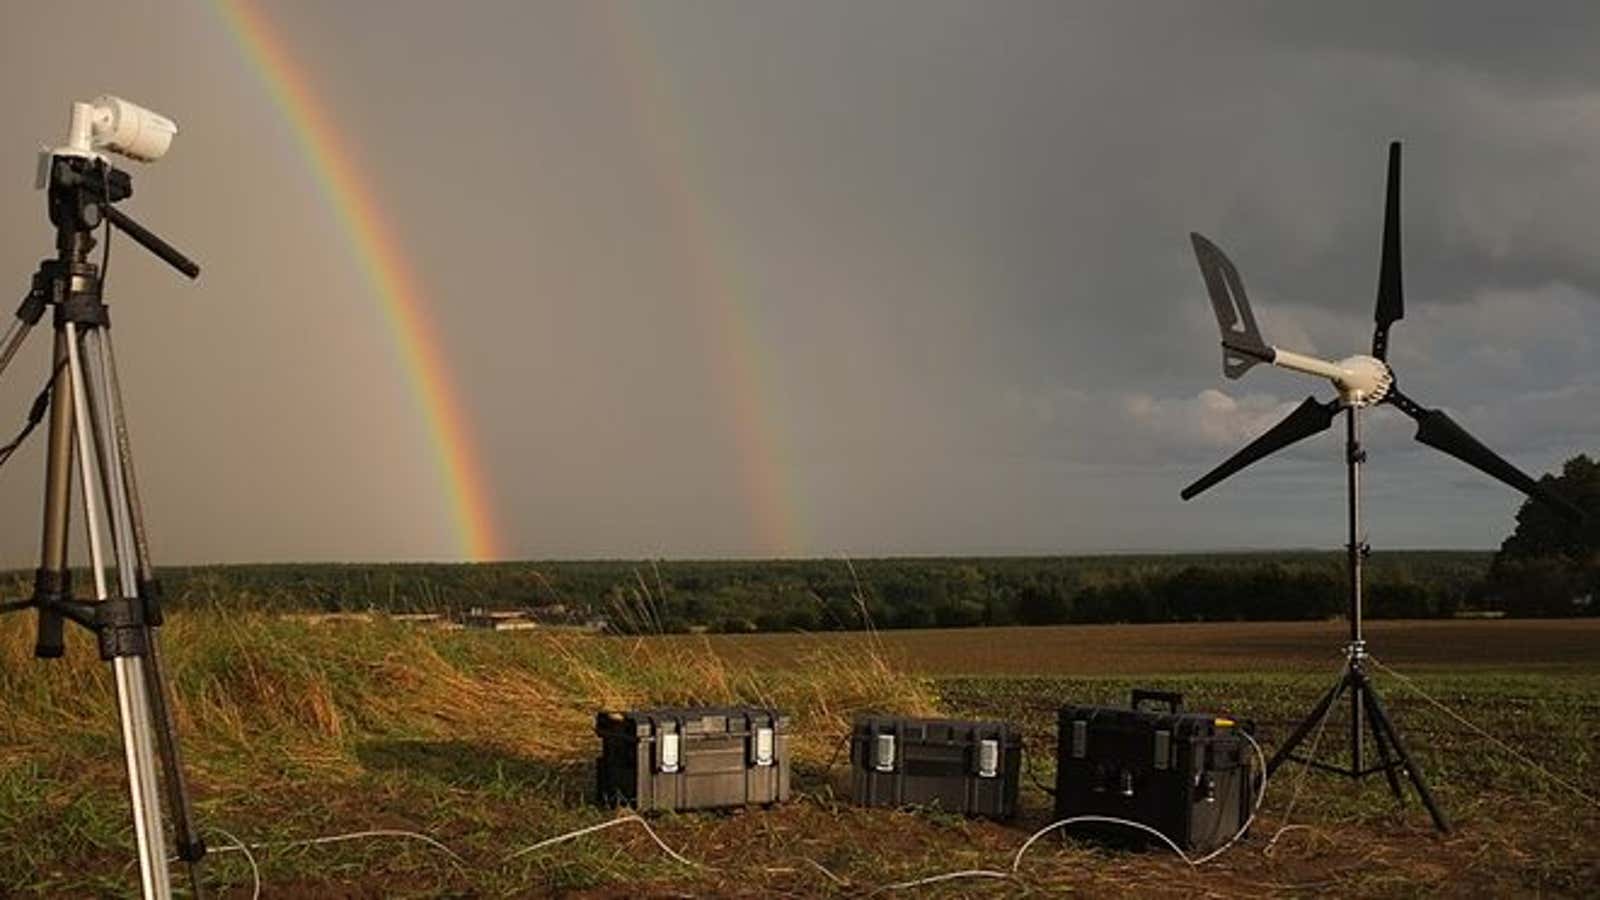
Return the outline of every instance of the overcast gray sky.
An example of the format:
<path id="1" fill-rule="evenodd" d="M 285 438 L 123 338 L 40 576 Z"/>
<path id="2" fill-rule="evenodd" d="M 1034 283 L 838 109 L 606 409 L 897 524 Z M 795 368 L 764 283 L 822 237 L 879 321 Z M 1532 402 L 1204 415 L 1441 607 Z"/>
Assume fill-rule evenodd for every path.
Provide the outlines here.
<path id="1" fill-rule="evenodd" d="M 1445 408 L 1482 439 L 1534 474 L 1600 446 L 1600 72 L 1591 55 L 1600 12 L 1593 4 L 1395 4 L 795 2 L 518 3 L 276 2 L 261 7 L 361 161 L 421 286 L 477 443 L 507 557 L 953 554 L 1335 546 L 1342 542 L 1340 445 L 1331 433 L 1184 504 L 1178 490 L 1323 385 L 1264 368 L 1227 383 L 1187 231 L 1207 233 L 1238 263 L 1268 339 L 1332 357 L 1362 350 L 1370 339 L 1386 142 L 1404 139 L 1407 318 L 1394 328 L 1392 360 L 1412 397 Z M 210 3 L 93 3 L 66 19 L 56 3 L 8 2 L 0 55 L 0 271 L 18 297 L 52 242 L 41 195 L 29 190 L 37 148 L 62 139 L 70 101 L 112 91 L 172 115 L 183 129 L 166 160 L 132 169 L 136 195 L 123 205 L 204 264 L 200 281 L 186 284 L 124 239 L 114 246 L 109 295 L 157 561 L 453 559 L 463 552 L 401 356 L 343 226 L 261 75 Z M 1370 418 L 1370 536 L 1378 547 L 1492 547 L 1509 531 L 1519 495 L 1411 441 L 1411 424 L 1383 410 Z M 37 438 L 0 471 L 0 564 L 31 566 L 36 553 L 43 441 Z M 46 371 L 47 341 L 39 336 L 0 383 L 0 432 L 14 429 Z"/>

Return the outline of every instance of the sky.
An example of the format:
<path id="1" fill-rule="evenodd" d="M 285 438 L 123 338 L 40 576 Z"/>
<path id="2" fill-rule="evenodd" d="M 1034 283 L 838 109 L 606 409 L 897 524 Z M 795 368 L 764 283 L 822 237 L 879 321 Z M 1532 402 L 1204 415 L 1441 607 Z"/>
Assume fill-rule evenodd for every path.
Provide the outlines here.
<path id="1" fill-rule="evenodd" d="M 122 238 L 114 241 L 106 293 L 156 562 L 1004 554 L 1338 547 L 1343 539 L 1341 441 L 1331 431 L 1183 503 L 1177 492 L 1326 384 L 1263 367 L 1224 381 L 1214 323 L 1186 235 L 1204 232 L 1237 263 L 1268 341 L 1332 358 L 1363 351 L 1371 339 L 1387 142 L 1403 140 L 1406 318 L 1393 328 L 1391 359 L 1403 387 L 1535 475 L 1600 446 L 1600 75 L 1590 45 L 1600 14 L 1591 3 L 1546 3 L 1535 17 L 1503 3 L 1348 4 L 969 2 L 296 2 L 245 4 L 269 28 L 360 179 L 405 268 L 456 415 L 449 439 L 479 475 L 488 541 L 468 542 L 438 426 L 337 195 L 230 16 L 212 2 L 87 3 L 68 26 L 54 4 L 13 0 L 0 41 L 0 173 L 0 272 L 19 298 L 54 241 L 33 176 L 37 150 L 63 140 L 71 101 L 113 92 L 173 117 L 181 129 L 167 157 L 150 165 L 123 161 L 136 190 L 121 206 L 203 264 L 191 284 Z M 1413 442 L 1411 423 L 1383 407 L 1368 417 L 1367 535 L 1376 548 L 1493 548 L 1511 530 L 1519 494 Z M 44 445 L 39 433 L 0 472 L 0 566 L 36 563 Z M 48 367 L 48 336 L 39 332 L 0 380 L 0 432 L 19 427 Z"/>

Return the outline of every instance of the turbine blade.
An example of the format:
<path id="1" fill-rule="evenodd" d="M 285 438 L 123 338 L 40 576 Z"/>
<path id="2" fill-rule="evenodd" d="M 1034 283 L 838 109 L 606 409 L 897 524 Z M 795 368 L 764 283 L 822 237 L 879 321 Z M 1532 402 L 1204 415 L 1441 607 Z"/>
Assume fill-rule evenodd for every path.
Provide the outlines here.
<path id="1" fill-rule="evenodd" d="M 1217 320 L 1223 344 L 1223 367 L 1226 378 L 1237 379 L 1258 362 L 1272 360 L 1271 350 L 1260 335 L 1237 270 L 1220 248 L 1198 233 L 1191 233 L 1191 240 Z"/>
<path id="2" fill-rule="evenodd" d="M 1458 459 L 1537 500 L 1546 504 L 1571 521 L 1581 521 L 1587 516 L 1579 507 L 1557 494 L 1498 455 L 1466 431 L 1442 410 L 1426 408 L 1395 390 L 1386 399 L 1417 422 L 1416 440 Z"/>
<path id="3" fill-rule="evenodd" d="M 1277 451 L 1328 429 L 1339 409 L 1338 401 L 1319 402 L 1313 397 L 1309 397 L 1283 420 L 1247 445 L 1223 463 L 1183 490 L 1180 497 L 1188 500 L 1249 465 Z"/>
<path id="4" fill-rule="evenodd" d="M 1382 242 L 1380 275 L 1375 313 L 1375 327 L 1372 355 L 1379 359 L 1386 359 L 1389 329 L 1394 322 L 1403 318 L 1404 312 L 1400 229 L 1400 143 L 1396 141 L 1390 144 L 1389 150 L 1384 225 Z"/>

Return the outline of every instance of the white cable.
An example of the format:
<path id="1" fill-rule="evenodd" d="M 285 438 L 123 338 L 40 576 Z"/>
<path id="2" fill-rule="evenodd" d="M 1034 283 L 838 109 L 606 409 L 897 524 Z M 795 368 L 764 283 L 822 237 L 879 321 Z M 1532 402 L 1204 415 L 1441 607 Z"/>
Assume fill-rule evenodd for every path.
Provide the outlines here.
<path id="1" fill-rule="evenodd" d="M 1302 830 L 1314 833 L 1317 831 L 1311 825 L 1303 824 L 1285 824 L 1276 832 L 1267 847 L 1263 848 L 1263 855 L 1270 857 L 1273 846 L 1281 837 L 1284 834 L 1291 831 L 1297 831 Z"/>
<path id="2" fill-rule="evenodd" d="M 1014 857 L 1011 869 L 1012 873 L 1019 871 L 1023 856 L 1037 840 L 1054 830 L 1073 824 L 1093 822 L 1122 825 L 1138 829 L 1154 835 L 1159 838 L 1186 863 L 1193 867 L 1197 867 L 1215 858 L 1233 846 L 1248 830 L 1253 823 L 1264 799 L 1267 785 L 1266 763 L 1263 751 L 1251 735 L 1240 728 L 1239 734 L 1248 740 L 1255 752 L 1261 767 L 1262 776 L 1251 811 L 1243 825 L 1227 842 L 1204 856 L 1192 859 L 1174 842 L 1164 834 L 1150 826 L 1134 821 L 1115 817 L 1088 815 L 1072 817 L 1054 822 L 1035 832 L 1019 849 Z"/>
<path id="3" fill-rule="evenodd" d="M 666 844 L 656 833 L 646 820 L 634 813 L 626 813 L 616 818 L 596 825 L 589 826 L 549 838 L 511 853 L 502 862 L 507 862 L 541 849 L 568 841 L 618 825 L 630 822 L 637 822 L 658 846 L 674 860 L 686 866 L 696 868 L 713 868 L 686 858 Z"/>
<path id="4" fill-rule="evenodd" d="M 246 845 L 236 841 L 237 847 L 219 848 L 212 852 L 220 854 L 237 850 L 249 854 L 249 849 L 284 849 L 296 847 L 330 844 L 360 839 L 382 837 L 393 837 L 421 841 L 447 854 L 458 871 L 465 872 L 466 860 L 449 847 L 436 839 L 422 833 L 391 829 L 374 829 L 336 835 L 292 841 L 260 843 Z"/>
<path id="5" fill-rule="evenodd" d="M 837 885 L 841 887 L 849 887 L 850 883 L 849 881 L 840 877 L 824 866 L 820 863 L 808 857 L 801 857 L 802 860 L 820 872 Z"/>
<path id="6" fill-rule="evenodd" d="M 252 900 L 259 900 L 261 888 L 261 881 L 259 867 L 255 858 L 247 845 L 231 833 L 219 827 L 209 826 L 212 830 L 222 835 L 232 842 L 230 846 L 215 848 L 207 848 L 205 853 L 209 855 L 217 855 L 234 852 L 242 852 L 251 868 L 253 883 Z M 166 859 L 169 865 L 175 864 L 181 860 L 176 856 L 170 856 Z"/>
<path id="7" fill-rule="evenodd" d="M 1262 749 L 1252 736 L 1241 728 L 1238 733 L 1247 739 L 1254 750 L 1261 768 L 1261 781 L 1257 791 L 1256 799 L 1246 820 L 1238 831 L 1223 845 L 1195 861 L 1194 865 L 1203 864 L 1220 855 L 1234 845 L 1248 830 L 1254 822 L 1264 800 L 1268 781 L 1267 764 Z"/>
<path id="8" fill-rule="evenodd" d="M 1012 867 L 1013 874 L 1019 870 L 1023 855 L 1038 840 L 1054 830 L 1075 824 L 1088 823 L 1101 823 L 1121 825 L 1141 830 L 1157 837 L 1185 862 L 1191 866 L 1197 866 L 1198 862 L 1189 858 L 1180 847 L 1164 834 L 1151 826 L 1131 820 L 1108 816 L 1092 815 L 1080 815 L 1056 821 L 1040 829 L 1030 836 L 1014 856 Z"/>
<path id="9" fill-rule="evenodd" d="M 956 879 L 977 877 L 999 879 L 1011 879 L 1013 873 L 983 869 L 971 869 L 944 873 L 914 880 L 880 886 L 867 894 L 868 897 L 879 893 L 897 891 Z"/>
<path id="10" fill-rule="evenodd" d="M 438 840 L 427 835 L 414 832 L 388 829 L 377 829 L 285 842 L 247 844 L 223 829 L 214 829 L 233 842 L 232 846 L 214 848 L 210 852 L 215 855 L 236 852 L 243 853 L 251 867 L 254 887 L 251 900 L 259 900 L 261 891 L 260 870 L 251 849 L 284 849 L 301 846 L 321 845 L 375 837 L 398 837 L 421 841 L 446 853 L 458 871 L 465 873 L 465 860 L 453 850 Z M 645 820 L 636 814 L 629 813 L 612 820 L 553 837 L 517 851 L 504 858 L 507 862 L 537 850 L 628 822 L 637 822 L 661 849 L 677 862 L 689 867 L 710 869 L 714 868 L 690 860 L 668 846 Z M 824 873 L 838 881 L 837 877 L 823 869 Z M 820 865 L 812 862 L 817 868 L 822 869 Z"/>
<path id="11" fill-rule="evenodd" d="M 1567 789 L 1591 805 L 1600 808 L 1600 802 L 1577 787 L 1555 775 L 1538 763 L 1465 718 L 1441 702 L 1430 696 L 1408 677 L 1389 667 L 1373 656 L 1368 655 L 1368 659 L 1384 672 L 1398 679 L 1417 695 L 1444 712 L 1456 721 L 1494 744 L 1526 765 L 1537 771 L 1554 783 Z"/>
<path id="12" fill-rule="evenodd" d="M 246 844 L 226 830 L 212 826 L 214 830 L 233 842 L 234 846 L 227 848 L 219 848 L 211 852 L 217 853 L 228 852 L 235 849 L 243 853 L 251 869 L 253 883 L 252 900 L 259 900 L 262 886 L 260 871 L 256 860 Z"/>
<path id="13" fill-rule="evenodd" d="M 883 886 L 872 892 L 893 891 L 961 878 L 1012 878 L 1018 873 L 1024 856 L 1037 841 L 1051 832 L 1073 824 L 1094 823 L 1113 824 L 1141 830 L 1158 838 L 1189 866 L 1198 867 L 1214 859 L 1232 847 L 1248 830 L 1255 820 L 1265 796 L 1267 785 L 1266 762 L 1264 753 L 1252 736 L 1240 728 L 1238 733 L 1249 741 L 1261 766 L 1261 778 L 1251 810 L 1244 823 L 1226 843 L 1201 857 L 1191 858 L 1170 838 L 1155 828 L 1140 822 L 1111 816 L 1085 815 L 1071 817 L 1053 822 L 1034 832 L 1017 851 L 1008 872 L 985 869 L 973 869 L 944 873 L 920 879 Z"/>
<path id="14" fill-rule="evenodd" d="M 1271 857 L 1278 842 L 1285 833 L 1299 826 L 1292 826 L 1289 822 L 1311 766 L 1304 763 L 1295 781 L 1295 786 L 1283 816 L 1284 825 L 1275 832 L 1263 849 L 1263 855 Z M 1326 725 L 1331 715 L 1334 703 L 1330 701 L 1319 718 L 1308 754 L 1308 759 L 1315 759 L 1317 748 Z M 1341 667 L 1340 682 L 1345 676 L 1345 670 Z"/>
<path id="15" fill-rule="evenodd" d="M 1014 856 L 1010 871 L 979 869 L 960 870 L 882 886 L 870 893 L 901 890 L 963 878 L 1009 879 L 1015 876 L 1026 853 L 1037 840 L 1055 829 L 1078 823 L 1099 822 L 1122 825 L 1145 831 L 1159 838 L 1190 866 L 1199 866 L 1226 851 L 1244 835 L 1256 817 L 1266 791 L 1265 757 L 1258 743 L 1242 729 L 1239 733 L 1250 742 L 1262 767 L 1262 777 L 1253 807 L 1243 826 L 1222 846 L 1198 859 L 1191 859 L 1168 837 L 1150 826 L 1130 820 L 1104 816 L 1078 816 L 1054 822 L 1031 835 Z M 446 853 L 458 870 L 464 871 L 465 860 L 445 844 L 427 835 L 409 831 L 378 829 L 286 842 L 247 844 L 222 829 L 215 829 L 233 842 L 233 846 L 213 849 L 214 854 L 242 852 L 251 866 L 254 885 L 253 900 L 259 900 L 261 884 L 259 868 L 251 849 L 276 849 L 329 844 L 372 837 L 398 837 L 421 841 Z M 506 856 L 503 862 L 508 862 L 539 850 L 630 822 L 639 824 L 659 848 L 675 861 L 692 868 L 716 869 L 687 858 L 664 842 L 646 820 L 635 813 L 627 813 L 610 820 L 557 835 L 520 849 Z M 848 883 L 815 861 L 802 858 L 840 886 Z"/>

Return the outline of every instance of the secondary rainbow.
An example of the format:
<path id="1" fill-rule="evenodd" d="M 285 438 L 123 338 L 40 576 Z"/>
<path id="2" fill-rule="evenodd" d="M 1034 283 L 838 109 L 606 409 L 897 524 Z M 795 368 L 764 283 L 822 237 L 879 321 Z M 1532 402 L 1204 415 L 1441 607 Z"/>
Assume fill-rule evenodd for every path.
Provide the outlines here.
<path id="1" fill-rule="evenodd" d="M 584 7 L 597 15 L 599 28 L 610 38 L 613 56 L 642 147 L 664 198 L 677 221 L 676 235 L 698 316 L 704 325 L 709 357 L 727 409 L 745 497 L 760 553 L 781 557 L 796 557 L 808 547 L 807 526 L 781 421 L 775 416 L 777 393 L 770 368 L 771 349 L 764 340 L 750 280 L 739 267 L 740 256 L 730 231 L 720 217 L 709 175 L 700 164 L 693 131 L 674 92 L 673 77 L 656 52 L 643 11 L 622 4 L 594 3 Z"/>
<path id="2" fill-rule="evenodd" d="M 260 10 L 247 0 L 221 0 L 216 4 L 234 37 L 259 72 L 278 109 L 290 124 L 300 147 L 351 242 L 365 276 L 380 303 L 432 441 L 433 455 L 452 511 L 461 555 L 476 562 L 502 556 L 486 481 L 468 421 L 441 350 L 421 286 L 385 217 L 351 146 L 335 126 L 335 118 L 316 95 L 307 74 Z"/>

